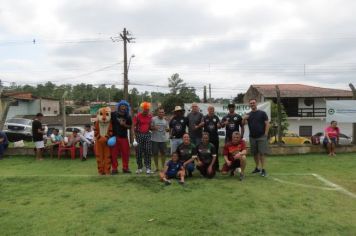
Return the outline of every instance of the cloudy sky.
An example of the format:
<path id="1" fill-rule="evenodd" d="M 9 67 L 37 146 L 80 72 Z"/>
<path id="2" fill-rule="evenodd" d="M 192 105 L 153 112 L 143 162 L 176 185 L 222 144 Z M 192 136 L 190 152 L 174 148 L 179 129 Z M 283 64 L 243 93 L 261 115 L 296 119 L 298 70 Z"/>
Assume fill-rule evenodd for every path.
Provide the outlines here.
<path id="1" fill-rule="evenodd" d="M 188 1 L 168 0 L 75 0 L 46 1 L 36 0 L 0 0 L 0 78 L 7 86 L 10 82 L 36 84 L 50 81 L 59 84 L 71 83 L 114 84 L 118 87 L 123 87 L 123 45 L 121 41 L 113 42 L 111 38 L 115 39 L 125 26 L 130 31 L 135 42 L 128 45 L 128 55 L 134 55 L 129 70 L 130 89 L 135 87 L 142 91 L 168 91 L 168 77 L 174 73 L 178 73 L 188 85 L 196 87 L 198 95 L 202 96 L 204 85 L 211 84 L 213 97 L 231 97 L 240 92 L 245 92 L 250 84 L 279 83 L 299 83 L 336 88 L 349 89 L 348 84 L 356 81 L 356 18 L 354 12 L 356 1 L 346 0 L 289 0 L 253 0 L 249 1 L 229 0 L 194 0 Z"/>

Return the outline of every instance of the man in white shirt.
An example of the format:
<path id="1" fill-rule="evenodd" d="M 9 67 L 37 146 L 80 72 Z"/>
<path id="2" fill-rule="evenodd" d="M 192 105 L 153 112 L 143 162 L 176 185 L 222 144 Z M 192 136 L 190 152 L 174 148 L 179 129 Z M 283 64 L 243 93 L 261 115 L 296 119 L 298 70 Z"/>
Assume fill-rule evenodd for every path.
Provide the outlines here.
<path id="1" fill-rule="evenodd" d="M 90 124 L 86 124 L 88 125 L 85 125 L 85 130 L 82 135 L 80 135 L 81 140 L 83 147 L 83 154 L 82 161 L 85 161 L 87 157 L 88 149 L 91 145 L 92 147 L 94 143 L 94 131 L 92 129 Z"/>

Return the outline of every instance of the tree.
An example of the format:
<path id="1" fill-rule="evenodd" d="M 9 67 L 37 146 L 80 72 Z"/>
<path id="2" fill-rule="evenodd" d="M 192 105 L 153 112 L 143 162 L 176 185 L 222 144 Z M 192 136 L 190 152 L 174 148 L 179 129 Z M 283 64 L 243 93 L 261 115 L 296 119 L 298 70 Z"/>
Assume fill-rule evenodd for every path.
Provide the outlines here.
<path id="1" fill-rule="evenodd" d="M 244 103 L 244 99 L 243 101 L 245 93 L 238 93 L 237 95 L 233 100 L 233 102 L 239 104 L 243 104 Z"/>
<path id="2" fill-rule="evenodd" d="M 169 83 L 168 86 L 170 89 L 171 94 L 176 95 L 180 91 L 182 87 L 186 87 L 186 83 L 183 83 L 183 79 L 180 78 L 178 73 L 174 73 L 170 78 L 168 78 Z"/>
<path id="3" fill-rule="evenodd" d="M 278 113 L 277 104 L 271 101 L 271 119 L 270 123 L 271 127 L 269 130 L 269 137 L 271 137 L 275 136 L 276 138 L 275 140 L 277 140 L 277 129 L 278 124 L 277 115 Z M 282 134 L 285 134 L 288 129 L 289 125 L 288 121 L 287 120 L 288 117 L 285 111 L 285 109 L 283 105 L 281 103 L 281 124 L 282 122 L 281 130 Z"/>

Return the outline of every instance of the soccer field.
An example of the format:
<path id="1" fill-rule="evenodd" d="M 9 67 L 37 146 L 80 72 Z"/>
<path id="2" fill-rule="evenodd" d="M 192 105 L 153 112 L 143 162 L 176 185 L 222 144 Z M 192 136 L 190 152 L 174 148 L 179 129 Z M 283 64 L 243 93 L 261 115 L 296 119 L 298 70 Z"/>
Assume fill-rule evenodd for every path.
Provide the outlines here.
<path id="1" fill-rule="evenodd" d="M 258 234 L 271 235 L 356 235 L 356 154 L 339 154 L 334 159 L 323 155 L 277 156 L 268 158 L 268 177 L 264 178 L 250 174 L 241 182 L 235 177 L 217 175 L 215 179 L 209 180 L 201 178 L 196 171 L 193 178 L 188 178 L 184 187 L 175 182 L 170 186 L 164 186 L 156 175 L 151 176 L 141 175 L 96 176 L 96 164 L 93 157 L 86 162 L 66 160 L 48 159 L 39 162 L 29 157 L 18 157 L 6 158 L 0 162 L 0 235 L 254 235 Z M 248 157 L 247 173 L 251 172 L 254 167 L 252 158 Z M 134 158 L 131 158 L 131 169 L 135 170 Z"/>

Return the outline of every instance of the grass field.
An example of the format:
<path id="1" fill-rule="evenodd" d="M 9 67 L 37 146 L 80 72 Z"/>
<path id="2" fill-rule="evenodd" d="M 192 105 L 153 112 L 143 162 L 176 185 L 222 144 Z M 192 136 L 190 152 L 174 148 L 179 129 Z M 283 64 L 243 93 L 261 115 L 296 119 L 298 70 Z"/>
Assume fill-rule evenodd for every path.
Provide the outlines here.
<path id="1" fill-rule="evenodd" d="M 52 159 L 37 161 L 29 157 L 18 157 L 6 158 L 0 162 L 0 235 L 254 235 L 258 234 L 269 235 L 356 235 L 356 154 L 340 154 L 335 158 L 319 155 L 311 155 L 280 157 L 269 157 L 268 164 L 269 177 L 265 178 L 248 174 L 245 180 L 241 182 L 235 177 L 219 176 L 211 180 L 202 179 L 196 172 L 193 178 L 187 180 L 187 184 L 183 187 L 174 182 L 171 186 L 164 186 L 158 180 L 157 176 L 136 175 L 96 176 L 96 164 L 93 158 L 86 162 Z M 249 174 L 253 168 L 253 162 L 249 156 L 248 169 Z M 131 166 L 134 171 L 135 164 L 132 158 Z"/>

